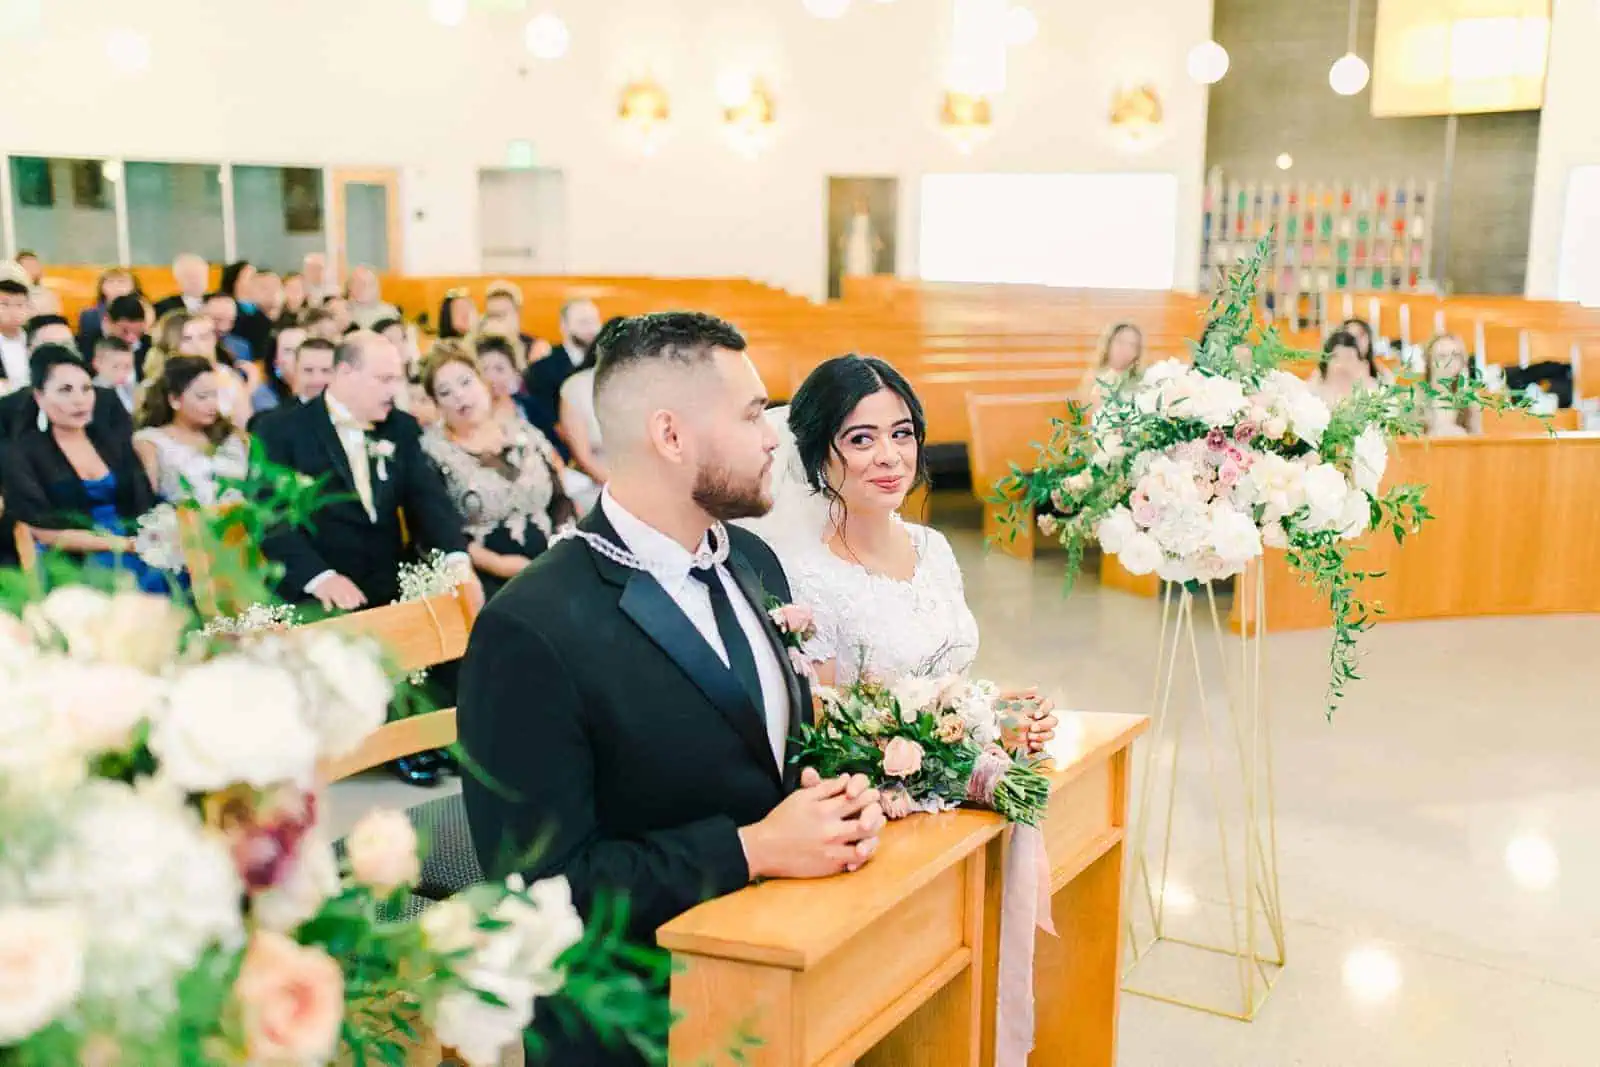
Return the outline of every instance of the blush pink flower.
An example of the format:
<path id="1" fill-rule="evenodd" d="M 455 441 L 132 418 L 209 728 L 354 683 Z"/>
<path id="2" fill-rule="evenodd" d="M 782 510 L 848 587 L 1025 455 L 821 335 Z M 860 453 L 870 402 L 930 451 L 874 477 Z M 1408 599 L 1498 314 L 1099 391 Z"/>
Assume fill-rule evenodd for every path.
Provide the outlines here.
<path id="1" fill-rule="evenodd" d="M 776 626 L 784 633 L 801 635 L 808 633 L 814 625 L 814 616 L 810 608 L 803 605 L 789 604 L 773 608 L 768 614 Z"/>
<path id="2" fill-rule="evenodd" d="M 301 946 L 283 935 L 259 930 L 252 938 L 233 989 L 240 1006 L 248 1059 L 254 1063 L 323 1063 L 335 1056 L 345 1006 L 343 977 L 338 964 L 319 948 Z"/>
<path id="3" fill-rule="evenodd" d="M 417 836 L 407 816 L 399 811 L 378 809 L 371 811 L 356 824 L 345 842 L 354 880 L 382 895 L 387 895 L 403 885 L 414 885 L 420 879 L 420 862 Z"/>
<path id="4" fill-rule="evenodd" d="M 907 778 L 915 775 L 920 771 L 924 753 L 920 744 L 905 737 L 895 737 L 888 742 L 883 751 L 883 770 L 886 777 Z"/>
<path id="5" fill-rule="evenodd" d="M 1141 527 L 1148 528 L 1155 524 L 1159 516 L 1158 509 L 1150 501 L 1147 495 L 1141 491 L 1135 490 L 1130 496 L 1129 506 L 1134 522 Z"/>
<path id="6" fill-rule="evenodd" d="M 886 819 L 893 820 L 904 818 L 913 811 L 913 802 L 908 792 L 902 788 L 895 787 L 882 790 L 880 794 L 880 803 Z"/>
<path id="7" fill-rule="evenodd" d="M 795 674 L 810 681 L 816 681 L 817 676 L 814 664 L 804 654 L 799 648 L 788 648 L 788 653 L 790 664 Z"/>
<path id="8" fill-rule="evenodd" d="M 966 734 L 966 729 L 964 721 L 960 715 L 955 713 L 948 713 L 940 717 L 937 728 L 936 735 L 939 740 L 947 744 L 953 744 L 962 740 Z"/>
<path id="9" fill-rule="evenodd" d="M 1223 487 L 1231 489 L 1239 480 L 1243 473 L 1242 466 L 1231 457 L 1225 460 L 1219 471 L 1218 480 Z"/>
<path id="10" fill-rule="evenodd" d="M 1213 451 L 1221 451 L 1227 447 L 1227 437 L 1224 431 L 1220 428 L 1212 428 L 1205 437 L 1207 448 Z"/>
<path id="11" fill-rule="evenodd" d="M 1253 421 L 1245 420 L 1236 425 L 1233 435 L 1235 441 L 1241 445 L 1248 444 L 1259 432 L 1257 425 Z"/>

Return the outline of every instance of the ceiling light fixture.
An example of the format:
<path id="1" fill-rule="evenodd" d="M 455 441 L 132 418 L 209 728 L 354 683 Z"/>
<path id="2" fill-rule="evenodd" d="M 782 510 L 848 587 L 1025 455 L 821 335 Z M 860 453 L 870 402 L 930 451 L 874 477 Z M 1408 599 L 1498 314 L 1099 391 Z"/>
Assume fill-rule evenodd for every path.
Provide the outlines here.
<path id="1" fill-rule="evenodd" d="M 566 24 L 558 15 L 543 13 L 532 18 L 525 27 L 524 40 L 527 49 L 534 58 L 542 60 L 556 60 L 562 58 L 568 51 L 571 39 L 570 32 Z"/>
<path id="2" fill-rule="evenodd" d="M 1335 93 L 1345 96 L 1352 96 L 1361 92 L 1367 85 L 1370 79 L 1370 67 L 1357 53 L 1357 31 L 1359 16 L 1359 0 L 1350 0 L 1347 42 L 1347 52 L 1336 60 L 1330 68 L 1328 76 L 1329 85 Z"/>
<path id="3" fill-rule="evenodd" d="M 1226 50 L 1215 40 L 1208 40 L 1194 46 L 1187 55 L 1186 66 L 1189 77 L 1194 81 L 1203 85 L 1215 84 L 1223 78 L 1229 69 L 1230 59 Z"/>

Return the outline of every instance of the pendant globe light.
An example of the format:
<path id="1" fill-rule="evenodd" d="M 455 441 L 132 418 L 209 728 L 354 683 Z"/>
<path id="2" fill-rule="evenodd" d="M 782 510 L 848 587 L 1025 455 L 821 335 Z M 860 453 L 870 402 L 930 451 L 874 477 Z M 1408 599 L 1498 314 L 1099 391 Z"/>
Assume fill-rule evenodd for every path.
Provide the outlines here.
<path id="1" fill-rule="evenodd" d="M 1229 69 L 1229 55 L 1223 46 L 1213 40 L 1208 40 L 1191 47 L 1186 60 L 1186 68 L 1190 78 L 1198 84 L 1209 85 L 1219 82 Z"/>
<path id="2" fill-rule="evenodd" d="M 1349 11 L 1349 20 L 1347 52 L 1333 63 L 1328 74 L 1329 85 L 1335 93 L 1345 96 L 1353 96 L 1365 89 L 1370 79 L 1370 67 L 1356 52 L 1359 11 L 1359 0 L 1351 0 Z"/>

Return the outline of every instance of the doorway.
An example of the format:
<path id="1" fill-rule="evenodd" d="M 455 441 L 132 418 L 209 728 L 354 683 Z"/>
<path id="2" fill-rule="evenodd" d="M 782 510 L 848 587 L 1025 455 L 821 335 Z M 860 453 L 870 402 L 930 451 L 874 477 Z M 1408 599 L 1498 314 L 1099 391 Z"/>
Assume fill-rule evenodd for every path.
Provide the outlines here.
<path id="1" fill-rule="evenodd" d="M 553 275 L 566 273 L 565 192 L 564 172 L 553 169 L 484 168 L 479 171 L 479 241 L 482 272 L 489 274 L 524 275 Z"/>
<path id="2" fill-rule="evenodd" d="M 383 169 L 359 170 L 334 169 L 331 173 L 334 205 L 335 265 L 336 277 L 345 278 L 354 266 L 370 266 L 380 273 L 397 272 L 402 262 L 398 177 L 395 171 Z"/>

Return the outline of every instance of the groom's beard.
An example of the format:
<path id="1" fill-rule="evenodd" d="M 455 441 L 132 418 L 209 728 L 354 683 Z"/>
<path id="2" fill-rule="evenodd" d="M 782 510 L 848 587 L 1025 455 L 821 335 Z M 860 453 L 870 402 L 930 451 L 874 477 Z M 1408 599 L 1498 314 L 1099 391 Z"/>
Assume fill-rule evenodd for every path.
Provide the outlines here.
<path id="1" fill-rule="evenodd" d="M 720 522 L 762 517 L 772 509 L 773 501 L 768 492 L 768 477 L 771 466 L 770 462 L 753 481 L 745 484 L 735 484 L 732 474 L 726 467 L 702 467 L 699 471 L 692 492 L 693 501 L 707 514 Z"/>

